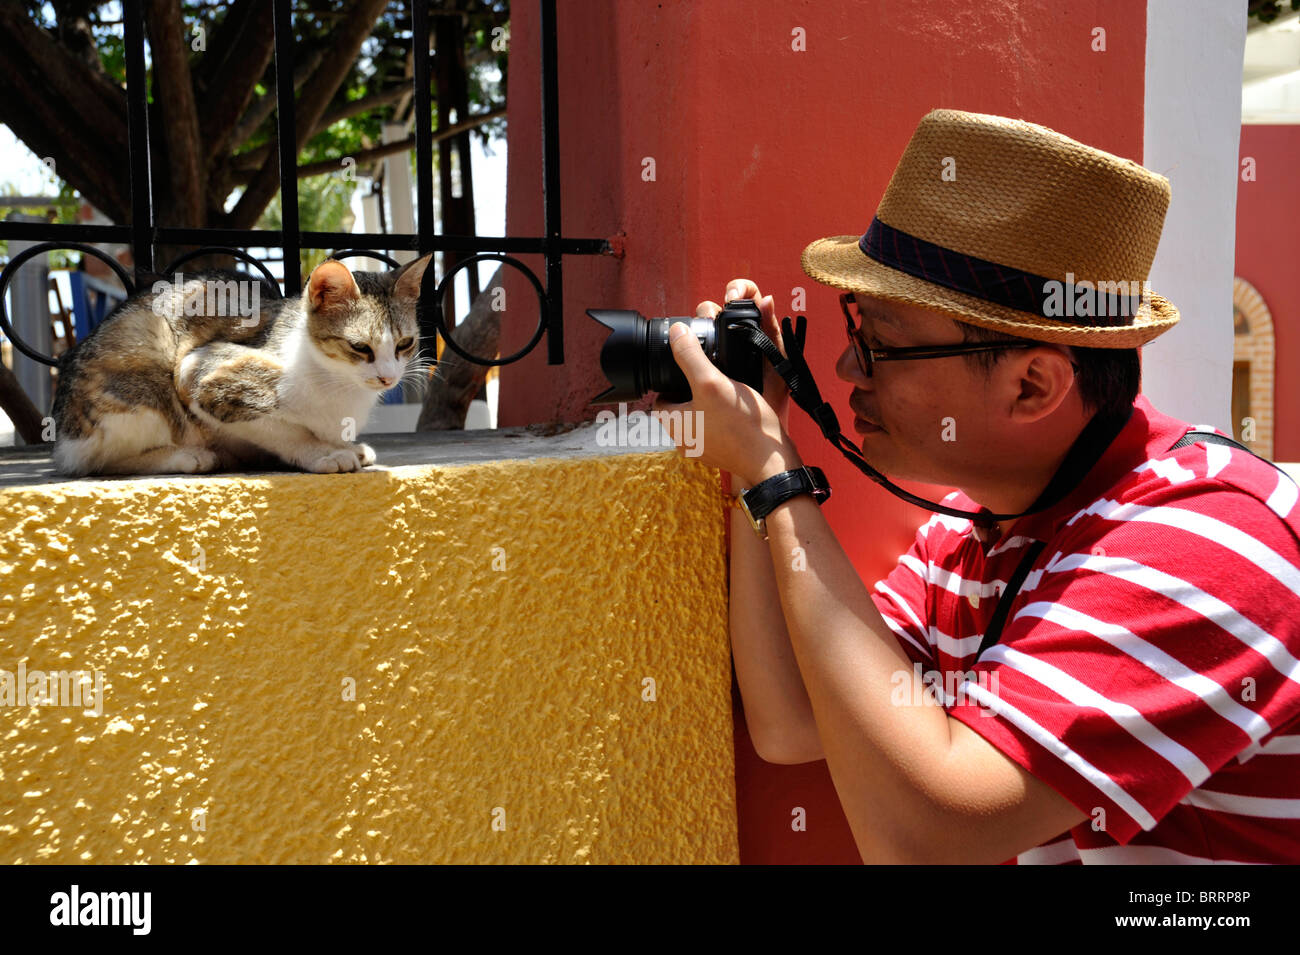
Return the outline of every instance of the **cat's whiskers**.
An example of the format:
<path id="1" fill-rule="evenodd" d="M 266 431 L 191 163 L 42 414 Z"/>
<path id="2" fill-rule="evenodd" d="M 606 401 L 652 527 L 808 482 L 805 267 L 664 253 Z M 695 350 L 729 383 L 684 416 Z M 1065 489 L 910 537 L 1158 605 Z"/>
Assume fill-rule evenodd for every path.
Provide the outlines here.
<path id="1" fill-rule="evenodd" d="M 399 384 L 410 383 L 421 397 L 427 390 L 430 379 L 427 369 L 411 368 L 406 371 L 399 379 Z"/>
<path id="2" fill-rule="evenodd" d="M 390 385 L 382 389 L 381 393 L 408 382 L 414 383 L 422 394 L 427 389 L 431 378 L 446 379 L 437 367 L 441 362 L 421 360 L 413 360 L 407 364 L 406 370 Z M 328 389 L 337 389 L 341 380 L 347 380 L 347 376 L 333 370 L 324 368 L 303 367 L 298 370 L 298 379 L 311 386 L 321 386 Z"/>
<path id="3" fill-rule="evenodd" d="M 418 355 L 410 361 L 406 370 L 398 381 L 412 381 L 422 395 L 427 390 L 432 379 L 446 380 L 445 374 L 441 372 L 440 367 L 446 360 L 431 359 Z"/>

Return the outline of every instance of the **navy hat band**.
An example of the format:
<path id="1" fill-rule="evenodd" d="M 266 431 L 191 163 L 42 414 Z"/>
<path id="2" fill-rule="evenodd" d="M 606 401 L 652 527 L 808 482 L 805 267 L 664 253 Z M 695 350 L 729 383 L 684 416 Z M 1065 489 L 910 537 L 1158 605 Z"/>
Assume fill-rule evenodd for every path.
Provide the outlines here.
<path id="1" fill-rule="evenodd" d="M 868 230 L 858 242 L 860 250 L 871 259 L 915 277 L 989 302 L 1039 317 L 1061 320 L 1072 320 L 1077 324 L 1091 326 L 1121 326 L 1131 324 L 1141 303 L 1141 286 L 1135 282 L 1100 283 L 1106 288 L 1099 289 L 1093 282 L 1075 282 L 1071 272 L 1062 280 L 1054 280 L 949 249 L 919 238 L 873 218 Z"/>

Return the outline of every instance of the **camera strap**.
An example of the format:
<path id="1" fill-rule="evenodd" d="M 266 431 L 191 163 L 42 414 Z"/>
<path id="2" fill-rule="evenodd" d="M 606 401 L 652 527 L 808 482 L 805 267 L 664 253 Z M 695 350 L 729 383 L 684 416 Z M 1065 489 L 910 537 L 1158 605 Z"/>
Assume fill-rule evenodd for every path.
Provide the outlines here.
<path id="1" fill-rule="evenodd" d="M 796 404 L 812 418 L 827 439 L 856 467 L 872 480 L 900 499 L 929 511 L 971 520 L 973 524 L 988 529 L 995 527 L 997 522 L 1014 519 L 1045 510 L 1057 504 L 1075 488 L 1127 422 L 1132 410 L 1118 416 L 1094 415 L 1071 447 L 1057 473 L 1029 509 L 1015 514 L 998 514 L 985 509 L 975 512 L 962 510 L 924 499 L 896 485 L 869 464 L 853 443 L 842 434 L 833 408 L 823 400 L 803 354 L 807 320 L 800 314 L 796 330 L 788 316 L 782 319 L 782 338 L 787 354 L 783 357 L 777 346 L 760 330 L 749 324 L 737 323 L 727 328 L 744 336 L 761 351 L 786 383 Z"/>

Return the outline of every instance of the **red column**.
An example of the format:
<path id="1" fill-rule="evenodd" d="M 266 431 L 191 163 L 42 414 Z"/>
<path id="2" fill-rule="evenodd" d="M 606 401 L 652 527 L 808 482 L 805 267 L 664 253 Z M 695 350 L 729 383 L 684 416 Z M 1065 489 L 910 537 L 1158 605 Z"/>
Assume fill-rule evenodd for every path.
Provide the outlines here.
<path id="1" fill-rule="evenodd" d="M 562 187 L 566 236 L 626 236 L 623 260 L 571 256 L 565 261 L 565 366 L 546 366 L 544 344 L 526 360 L 502 369 L 501 426 L 595 417 L 586 400 L 604 388 L 596 359 L 605 333 L 582 313 L 589 306 L 636 308 L 648 315 L 690 315 L 699 299 L 721 297 L 727 279 L 749 276 L 788 314 L 799 289 L 806 291 L 810 365 L 823 392 L 848 424 L 848 385 L 834 377 L 833 365 L 845 344 L 835 291 L 810 281 L 799 268 L 799 252 L 813 238 L 864 231 L 917 120 L 931 108 L 944 107 L 1014 116 L 1046 125 L 1087 143 L 1141 162 L 1144 94 L 1145 4 L 1111 0 L 1077 6 L 1041 0 L 958 0 L 935 7 L 874 0 L 828 3 L 757 0 L 655 3 L 564 0 L 559 6 Z M 859 859 L 824 763 L 782 768 L 757 760 L 738 714 L 736 769 L 744 862 L 851 862 Z M 888 572 L 926 515 L 882 491 L 851 467 L 797 408 L 791 408 L 791 431 L 805 461 L 823 467 L 836 492 L 825 508 L 828 518 L 868 586 Z M 511 23 L 508 233 L 542 234 L 538 12 L 531 0 L 518 0 Z M 501 352 L 518 349 L 537 321 L 524 282 L 506 287 L 511 310 Z M 807 831 L 791 830 L 793 808 L 806 809 Z"/>

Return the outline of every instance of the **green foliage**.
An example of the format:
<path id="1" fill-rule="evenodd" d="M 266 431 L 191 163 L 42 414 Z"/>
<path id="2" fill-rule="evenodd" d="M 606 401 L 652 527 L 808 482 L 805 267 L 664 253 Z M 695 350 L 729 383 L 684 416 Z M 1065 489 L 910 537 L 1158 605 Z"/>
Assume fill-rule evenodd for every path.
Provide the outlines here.
<path id="1" fill-rule="evenodd" d="M 42 216 L 50 222 L 58 224 L 76 224 L 80 200 L 75 190 L 62 180 L 59 180 L 59 193 L 47 203 L 39 206 L 3 206 L 3 213 L 14 212 Z M 67 269 L 76 268 L 81 258 L 80 252 L 53 249 L 50 253 L 50 269 Z M 0 183 L 0 195 L 11 196 L 21 193 L 11 182 Z M 7 259 L 9 255 L 8 240 L 0 240 L 0 253 Z"/>
<path id="2" fill-rule="evenodd" d="M 106 33 L 97 39 L 100 58 L 106 72 L 111 78 L 125 86 L 127 74 L 125 48 L 125 42 L 123 37 L 114 33 Z"/>
<path id="3" fill-rule="evenodd" d="M 380 17 L 327 112 L 398 86 L 410 86 L 405 74 L 407 57 L 412 43 L 409 3 L 391 3 L 389 9 Z M 469 7 L 466 47 L 467 62 L 473 63 L 468 72 L 468 90 L 472 112 L 479 113 L 504 106 L 508 50 L 492 51 L 493 27 L 509 28 L 509 4 L 504 0 L 481 0 L 477 3 L 448 2 L 433 4 L 433 16 L 440 6 L 462 9 Z M 395 106 L 385 105 L 337 122 L 300 145 L 299 164 L 304 164 L 349 155 L 382 142 L 382 126 L 395 118 Z M 329 32 L 337 21 L 312 10 L 295 12 L 295 57 L 301 61 L 330 42 Z M 275 137 L 274 113 L 238 151 L 243 154 L 269 142 Z M 476 132 L 487 141 L 505 138 L 505 117 L 484 124 Z M 496 68 L 502 78 L 498 83 L 487 78 Z M 436 112 L 436 89 L 431 107 Z M 266 92 L 274 96 L 274 82 Z"/>
<path id="4" fill-rule="evenodd" d="M 298 183 L 298 202 L 299 226 L 302 231 L 324 231 L 331 232 L 350 231 L 353 221 L 350 205 L 357 182 L 344 179 L 342 173 L 302 178 Z M 257 224 L 258 228 L 280 230 L 283 225 L 281 196 L 278 192 Z M 300 254 L 300 271 L 304 279 L 314 267 L 327 258 L 331 250 L 301 249 Z"/>
<path id="5" fill-rule="evenodd" d="M 481 113 L 504 106 L 509 50 L 493 50 L 494 28 L 509 29 L 509 0 L 434 0 L 430 9 L 431 29 L 441 10 L 454 10 L 464 18 L 468 89 L 472 113 Z M 367 96 L 411 85 L 405 68 L 412 44 L 411 0 L 390 0 L 325 113 L 329 114 Z M 61 39 L 77 36 L 67 31 L 77 16 L 83 17 L 104 70 L 112 80 L 125 85 L 126 73 L 122 3 L 87 0 L 22 0 L 34 22 Z M 382 142 L 382 125 L 395 118 L 395 106 L 389 103 L 337 121 L 300 145 L 299 164 L 346 157 Z M 349 212 L 348 207 L 355 183 L 338 176 L 325 176 L 299 180 L 300 214 L 303 228 L 337 231 Z M 344 0 L 295 0 L 293 17 L 295 61 L 304 63 L 330 46 L 343 11 L 350 5 Z M 198 23 L 204 27 L 209 44 L 217 37 L 233 3 L 222 0 L 180 0 L 187 38 Z M 273 110 L 250 138 L 232 147 L 238 155 L 269 143 L 275 135 L 275 114 Z M 62 182 L 56 222 L 74 221 L 78 197 Z M 480 127 L 476 132 L 486 142 L 505 137 L 504 116 Z M 257 86 L 257 97 L 275 96 L 274 62 Z M 208 52 L 192 51 L 189 62 L 199 88 Z M 265 211 L 263 222 L 279 221 L 278 199 Z M 318 262 L 325 255 L 304 251 L 304 261 Z M 149 67 L 149 100 L 153 101 L 153 72 Z"/>

